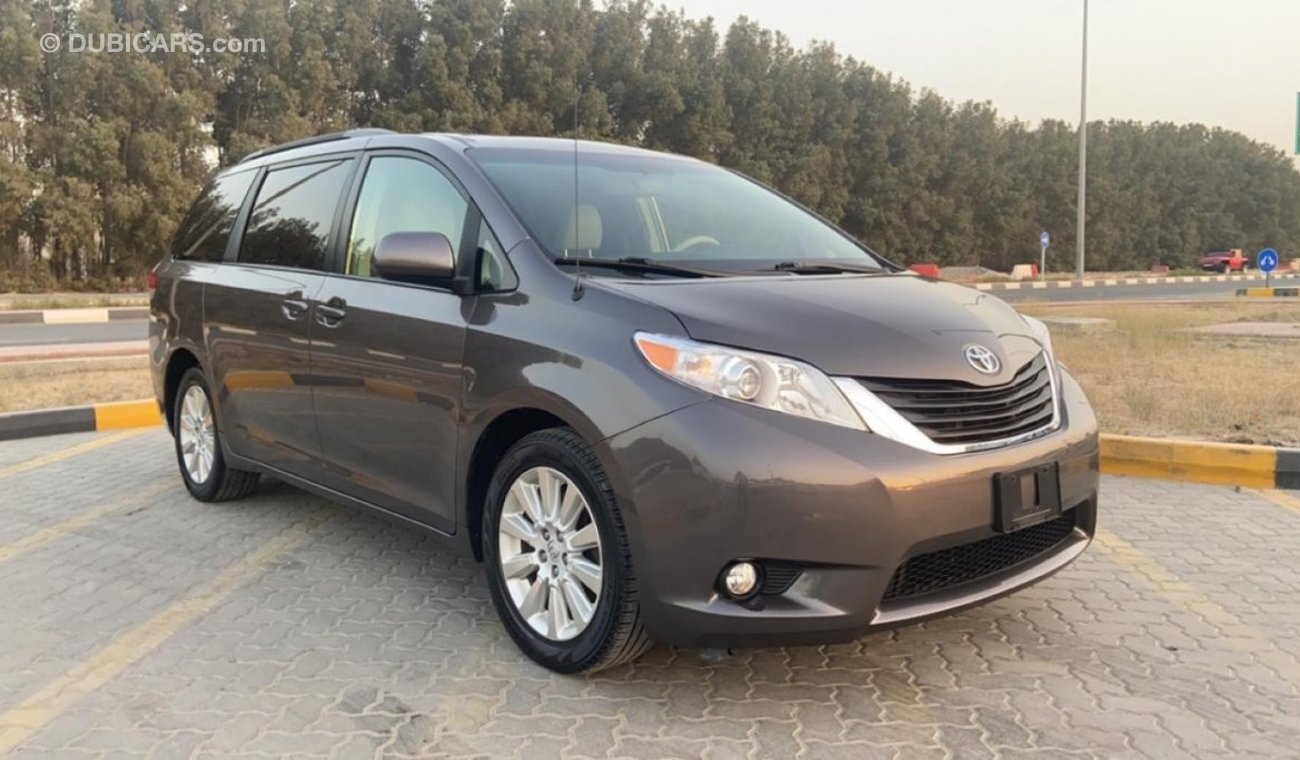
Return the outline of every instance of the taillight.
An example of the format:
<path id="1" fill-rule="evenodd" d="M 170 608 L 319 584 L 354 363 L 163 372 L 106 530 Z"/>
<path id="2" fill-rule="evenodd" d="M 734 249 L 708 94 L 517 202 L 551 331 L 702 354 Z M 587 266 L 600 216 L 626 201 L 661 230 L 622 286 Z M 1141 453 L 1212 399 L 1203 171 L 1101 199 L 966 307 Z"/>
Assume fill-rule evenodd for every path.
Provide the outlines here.
<path id="1" fill-rule="evenodd" d="M 147 286 L 150 291 L 156 290 L 159 284 L 159 276 L 156 269 L 151 269 L 148 274 L 147 279 Z"/>

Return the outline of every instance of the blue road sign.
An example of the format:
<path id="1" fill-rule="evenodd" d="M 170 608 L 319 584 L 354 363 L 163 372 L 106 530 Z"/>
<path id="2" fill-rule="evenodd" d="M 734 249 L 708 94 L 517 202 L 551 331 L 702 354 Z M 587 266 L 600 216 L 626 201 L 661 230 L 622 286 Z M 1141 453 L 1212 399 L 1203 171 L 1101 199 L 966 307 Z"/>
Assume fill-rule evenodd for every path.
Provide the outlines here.
<path id="1" fill-rule="evenodd" d="M 1042 248 L 1047 248 L 1050 244 L 1050 234 L 1046 231 L 1042 231 L 1040 237 L 1040 243 Z"/>
<path id="2" fill-rule="evenodd" d="M 1273 249 L 1267 248 L 1260 251 L 1257 256 L 1257 266 L 1260 271 L 1267 273 L 1274 271 L 1277 267 L 1278 263 L 1278 253 Z"/>

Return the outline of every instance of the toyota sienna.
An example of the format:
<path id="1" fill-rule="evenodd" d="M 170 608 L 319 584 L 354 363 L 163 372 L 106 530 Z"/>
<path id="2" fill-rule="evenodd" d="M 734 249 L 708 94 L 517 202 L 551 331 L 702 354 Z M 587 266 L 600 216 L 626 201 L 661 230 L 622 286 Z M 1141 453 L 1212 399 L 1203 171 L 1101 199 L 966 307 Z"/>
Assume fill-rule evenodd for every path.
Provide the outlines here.
<path id="1" fill-rule="evenodd" d="M 730 170 L 687 158 L 590 141 L 355 131 L 306 139 L 257 152 L 214 176 L 181 225 L 169 255 L 154 269 L 150 346 L 153 380 L 188 491 L 201 502 L 244 497 L 264 473 L 334 500 L 369 508 L 465 548 L 485 564 L 492 599 L 505 629 L 527 656 L 558 672 L 590 671 L 632 660 L 655 640 L 700 647 L 811 644 L 847 639 L 981 603 L 1042 579 L 1078 557 L 1093 536 L 1097 510 L 1098 444 L 1094 414 L 1075 380 L 1055 359 L 1047 329 L 987 293 L 907 273 L 790 199 Z"/>

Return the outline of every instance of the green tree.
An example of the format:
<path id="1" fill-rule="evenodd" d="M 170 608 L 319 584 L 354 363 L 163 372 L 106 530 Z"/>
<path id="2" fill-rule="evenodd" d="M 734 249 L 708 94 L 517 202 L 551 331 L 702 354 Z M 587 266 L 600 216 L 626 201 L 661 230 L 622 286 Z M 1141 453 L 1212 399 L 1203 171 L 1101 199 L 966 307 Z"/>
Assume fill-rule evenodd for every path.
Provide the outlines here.
<path id="1" fill-rule="evenodd" d="M 40 70 L 39 50 L 29 4 L 23 0 L 0 0 L 0 267 L 19 267 L 19 237 L 35 186 L 26 162 L 27 151 L 24 142 L 25 113 L 23 96 L 35 89 Z"/>

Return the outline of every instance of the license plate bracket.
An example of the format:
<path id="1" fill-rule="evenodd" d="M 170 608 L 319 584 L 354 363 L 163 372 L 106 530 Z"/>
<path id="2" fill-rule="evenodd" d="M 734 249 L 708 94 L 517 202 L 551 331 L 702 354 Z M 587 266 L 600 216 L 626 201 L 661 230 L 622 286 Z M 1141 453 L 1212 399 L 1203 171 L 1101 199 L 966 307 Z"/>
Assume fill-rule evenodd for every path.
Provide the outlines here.
<path id="1" fill-rule="evenodd" d="M 1052 462 L 1012 472 L 995 474 L 994 479 L 995 517 L 995 528 L 1001 533 L 1009 533 L 1053 519 L 1062 513 L 1058 463 Z"/>

